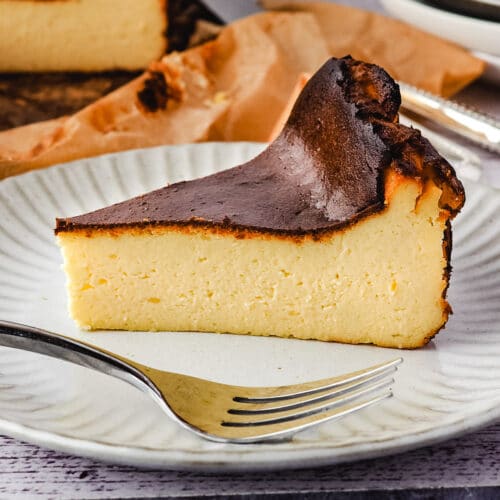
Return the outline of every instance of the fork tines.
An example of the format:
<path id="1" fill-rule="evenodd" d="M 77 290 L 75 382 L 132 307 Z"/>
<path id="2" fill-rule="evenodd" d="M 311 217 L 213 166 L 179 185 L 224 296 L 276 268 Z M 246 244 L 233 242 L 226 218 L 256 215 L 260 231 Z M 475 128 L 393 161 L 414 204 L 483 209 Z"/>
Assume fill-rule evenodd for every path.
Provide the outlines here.
<path id="1" fill-rule="evenodd" d="M 317 423 L 341 417 L 391 397 L 392 393 L 389 387 L 394 381 L 391 376 L 403 360 L 400 358 L 343 376 L 292 386 L 248 390 L 248 394 L 237 395 L 233 399 L 234 406 L 228 410 L 228 418 L 220 423 L 224 427 L 260 427 L 260 432 L 265 431 L 261 427 L 269 426 L 270 433 L 266 434 L 267 438 L 275 438 L 287 435 L 290 431 L 297 432 Z"/>

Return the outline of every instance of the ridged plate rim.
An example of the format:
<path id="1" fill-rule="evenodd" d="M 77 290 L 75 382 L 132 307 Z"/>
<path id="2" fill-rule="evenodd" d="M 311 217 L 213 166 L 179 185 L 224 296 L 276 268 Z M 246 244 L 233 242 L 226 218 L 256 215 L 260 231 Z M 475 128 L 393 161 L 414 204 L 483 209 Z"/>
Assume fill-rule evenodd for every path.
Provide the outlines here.
<path id="1" fill-rule="evenodd" d="M 274 470 L 304 469 L 372 459 L 401 453 L 436 444 L 471 433 L 500 421 L 500 406 L 483 414 L 483 417 L 465 419 L 457 424 L 427 432 L 417 433 L 387 441 L 381 445 L 375 446 L 371 443 L 355 445 L 341 451 L 335 447 L 319 449 L 313 446 L 309 448 L 301 448 L 299 454 L 290 457 L 290 451 L 266 452 L 252 451 L 244 454 L 244 458 L 234 462 L 235 454 L 225 452 L 223 460 L 220 452 L 201 452 L 197 450 L 190 453 L 175 450 L 159 451 L 142 448 L 105 444 L 94 441 L 75 439 L 36 429 L 0 419 L 0 433 L 30 443 L 66 453 L 117 464 L 128 465 L 144 468 L 153 468 L 220 473 L 221 472 L 254 472 Z"/>
<path id="2" fill-rule="evenodd" d="M 292 442 L 289 448 L 251 447 L 245 446 L 228 449 L 220 449 L 216 448 L 187 450 L 183 449 L 154 450 L 149 448 L 102 443 L 97 440 L 72 438 L 55 432 L 50 432 L 7 419 L 0 418 L 0 432 L 30 442 L 62 451 L 107 461 L 145 467 L 156 467 L 169 469 L 202 470 L 217 472 L 235 470 L 267 470 L 310 467 L 371 458 L 396 453 L 439 442 L 470 432 L 500 420 L 500 398 L 487 408 L 482 407 L 482 412 L 459 416 L 456 421 L 421 432 L 411 432 L 395 438 L 378 442 L 362 442 L 343 447 L 324 445 L 320 446 L 316 443 L 295 447 Z M 245 143 L 206 143 L 197 145 L 166 146 L 117 153 L 84 161 L 90 164 L 98 162 L 121 161 L 137 162 L 146 155 L 159 156 L 182 150 L 203 152 L 213 150 L 220 156 L 236 151 L 243 156 L 250 156 L 262 149 L 263 144 Z M 73 170 L 80 162 L 76 161 L 69 164 L 56 166 L 43 170 L 24 174 L 15 178 L 15 182 L 22 182 L 35 176 L 48 179 L 49 172 L 64 169 L 69 176 Z M 479 184 L 467 183 L 467 190 L 472 193 L 478 190 L 496 199 L 499 195 L 492 190 Z M 11 181 L 7 180 L 2 182 L 0 187 L 4 188 Z M 498 335 L 498 328 L 494 333 Z"/>

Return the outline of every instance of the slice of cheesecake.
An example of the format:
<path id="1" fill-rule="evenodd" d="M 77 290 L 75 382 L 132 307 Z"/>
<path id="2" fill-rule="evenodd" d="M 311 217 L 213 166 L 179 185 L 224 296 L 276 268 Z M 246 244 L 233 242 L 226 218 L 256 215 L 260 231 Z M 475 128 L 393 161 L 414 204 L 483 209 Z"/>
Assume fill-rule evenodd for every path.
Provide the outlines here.
<path id="1" fill-rule="evenodd" d="M 281 134 L 262 154 L 246 164 L 200 179 L 175 184 L 127 201 L 80 216 L 57 220 L 56 231 L 64 256 L 72 316 L 82 328 L 99 329 L 209 331 L 313 339 L 406 348 L 422 347 L 445 324 L 450 310 L 445 298 L 450 272 L 451 231 L 450 220 L 464 203 L 464 190 L 453 169 L 417 131 L 396 123 L 400 99 L 397 85 L 381 68 L 346 58 L 329 60 L 311 79 L 301 93 Z"/>
<path id="2" fill-rule="evenodd" d="M 22 71 L 97 71 L 121 69 L 134 70 L 145 68 L 152 61 L 161 57 L 166 48 L 166 29 L 167 25 L 166 0 L 121 0 L 117 2 L 106 0 L 61 0 L 55 1 L 33 0 L 0 0 L 0 72 Z"/>

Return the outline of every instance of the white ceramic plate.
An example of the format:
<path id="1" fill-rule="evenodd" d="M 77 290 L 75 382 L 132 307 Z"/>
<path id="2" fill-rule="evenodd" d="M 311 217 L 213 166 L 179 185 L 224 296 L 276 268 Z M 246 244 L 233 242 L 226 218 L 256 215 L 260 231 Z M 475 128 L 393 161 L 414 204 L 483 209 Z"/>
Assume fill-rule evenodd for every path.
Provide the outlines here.
<path id="1" fill-rule="evenodd" d="M 383 455 L 433 443 L 495 421 L 500 415 L 500 197 L 486 187 L 467 183 L 467 206 L 455 222 L 454 270 L 449 296 L 455 312 L 445 329 L 425 348 L 414 351 L 399 351 L 374 347 L 271 338 L 193 333 L 80 332 L 68 317 L 61 258 L 52 233 L 55 217 L 75 215 L 156 188 L 166 183 L 205 175 L 243 161 L 260 151 L 263 146 L 249 143 L 209 144 L 154 148 L 84 160 L 8 179 L 0 183 L 0 318 L 27 323 L 89 341 L 152 366 L 235 384 L 265 385 L 293 383 L 343 373 L 402 355 L 404 359 L 394 386 L 394 398 L 351 417 L 301 433 L 289 443 L 238 446 L 206 442 L 173 423 L 145 395 L 122 382 L 74 365 L 30 353 L 0 347 L 0 432 L 71 453 L 140 466 L 218 470 L 304 467 Z"/>
<path id="2" fill-rule="evenodd" d="M 473 54 L 477 57 L 484 60 L 487 64 L 486 69 L 481 78 L 495 84 L 500 85 L 500 56 L 497 56 L 482 52 L 478 51 L 473 51 Z"/>
<path id="3" fill-rule="evenodd" d="M 500 83 L 497 75 L 500 53 L 500 23 L 475 18 L 450 12 L 422 3 L 417 0 L 381 0 L 383 5 L 388 12 L 408 23 L 416 26 L 423 30 L 454 42 L 476 52 L 477 56 L 485 59 L 489 66 L 487 73 L 490 80 Z"/>

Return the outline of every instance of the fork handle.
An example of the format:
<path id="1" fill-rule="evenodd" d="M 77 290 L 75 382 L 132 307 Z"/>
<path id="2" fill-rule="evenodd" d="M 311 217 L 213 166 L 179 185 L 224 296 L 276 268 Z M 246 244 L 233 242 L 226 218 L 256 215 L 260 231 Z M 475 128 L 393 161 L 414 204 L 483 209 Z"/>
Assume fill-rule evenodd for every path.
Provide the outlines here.
<path id="1" fill-rule="evenodd" d="M 92 345 L 41 329 L 13 322 L 0 321 L 0 345 L 38 353 L 92 369 L 125 381 L 143 390 L 145 385 L 157 393 L 156 388 L 142 370 L 148 369 L 137 363 Z"/>

